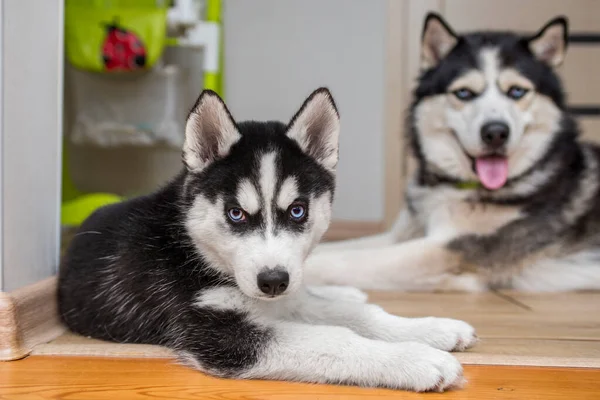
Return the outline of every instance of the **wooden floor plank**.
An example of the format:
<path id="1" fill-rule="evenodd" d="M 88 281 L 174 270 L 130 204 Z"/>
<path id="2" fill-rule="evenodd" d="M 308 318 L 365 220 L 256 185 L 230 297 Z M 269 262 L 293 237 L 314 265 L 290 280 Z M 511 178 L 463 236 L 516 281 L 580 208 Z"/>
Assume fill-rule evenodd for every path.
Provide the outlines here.
<path id="1" fill-rule="evenodd" d="M 600 368 L 600 341 L 553 340 L 500 338 L 485 338 L 477 346 L 463 353 L 454 354 L 463 364 L 492 365 L 545 366 L 568 367 L 579 367 Z"/>
<path id="2" fill-rule="evenodd" d="M 514 367 L 466 366 L 465 371 L 468 382 L 464 389 L 442 394 L 417 394 L 391 390 L 369 389 L 329 385 L 316 385 L 282 382 L 256 381 L 238 381 L 213 378 L 165 360 L 147 359 L 118 359 L 71 357 L 43 357 L 36 356 L 18 361 L 0 363 L 0 400 L 51 399 L 85 400 L 108 399 L 129 400 L 146 399 L 263 399 L 267 400 L 350 399 L 383 399 L 390 398 L 423 399 L 548 399 L 598 399 L 600 392 L 600 370 L 588 369 L 532 368 Z"/>
<path id="3" fill-rule="evenodd" d="M 389 312 L 399 315 L 411 317 L 430 315 L 462 319 L 474 325 L 480 337 L 492 338 L 543 339 L 553 340 L 558 339 L 600 341 L 600 314 L 597 310 L 600 299 L 600 293 L 528 294 L 505 293 L 529 308 L 524 308 L 492 293 L 437 293 L 433 294 L 421 293 L 372 292 L 369 300 L 379 304 Z"/>
<path id="4" fill-rule="evenodd" d="M 562 313 L 566 312 L 585 315 L 589 313 L 597 311 L 597 304 L 600 294 L 598 291 L 580 292 L 550 293 L 551 294 L 537 293 L 532 293 L 509 291 L 503 291 L 504 294 L 525 304 L 531 308 L 534 312 Z"/>
<path id="5" fill-rule="evenodd" d="M 515 295 L 507 292 L 502 296 L 495 293 L 466 294 L 462 293 L 402 293 L 378 292 L 370 294 L 370 300 L 392 313 L 409 317 L 432 316 L 462 319 L 474 325 L 482 341 L 467 353 L 457 355 L 461 361 L 467 364 L 590 367 L 600 367 L 600 314 L 595 309 L 600 302 L 600 293 L 585 293 L 530 295 Z M 117 356 L 124 357 L 167 358 L 173 355 L 167 349 L 154 346 L 109 343 L 67 334 L 47 344 L 36 346 L 33 355 Z M 506 296 L 515 296 L 513 301 Z"/>
<path id="6" fill-rule="evenodd" d="M 524 356 L 574 357 L 581 358 L 595 358 L 600 360 L 600 341 L 570 340 L 551 340 L 529 339 L 495 338 L 487 338 L 480 341 L 477 346 L 467 351 L 470 353 L 478 353 L 504 355 L 511 355 L 518 354 Z"/>
<path id="7" fill-rule="evenodd" d="M 600 341 L 549 340 L 531 339 L 496 338 L 482 338 L 477 346 L 464 353 L 456 353 L 457 358 L 466 364 L 501 365 L 555 366 L 562 367 L 585 367 L 600 368 Z M 117 344 L 86 338 L 69 333 L 46 345 L 38 347 L 32 354 L 38 356 L 83 356 L 106 357 L 142 358 L 174 358 L 173 352 L 164 347 L 156 346 L 132 344 Z"/>

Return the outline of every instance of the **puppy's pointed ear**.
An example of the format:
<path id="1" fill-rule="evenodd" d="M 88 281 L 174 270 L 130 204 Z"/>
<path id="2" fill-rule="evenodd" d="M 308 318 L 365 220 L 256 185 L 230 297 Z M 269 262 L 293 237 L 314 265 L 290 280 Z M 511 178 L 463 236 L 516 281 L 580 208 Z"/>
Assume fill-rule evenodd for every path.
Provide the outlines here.
<path id="1" fill-rule="evenodd" d="M 458 37 L 441 16 L 435 13 L 428 13 L 424 22 L 421 40 L 422 40 L 421 49 L 421 69 L 425 70 L 436 66 L 454 47 L 458 41 Z"/>
<path id="2" fill-rule="evenodd" d="M 216 93 L 210 90 L 205 90 L 199 96 L 187 119 L 185 131 L 185 140 L 183 150 L 183 159 L 188 169 L 193 172 L 199 172 L 213 162 L 227 155 L 232 145 L 236 143 L 241 137 L 236 125 L 224 102 Z"/>
<path id="3" fill-rule="evenodd" d="M 528 46 L 530 50 L 538 59 L 552 67 L 557 67 L 562 64 L 565 57 L 568 43 L 568 22 L 567 18 L 562 16 L 553 19 L 541 28 L 539 32 L 532 37 L 528 39 Z"/>
<path id="4" fill-rule="evenodd" d="M 327 169 L 334 172 L 338 162 L 338 158 L 340 123 L 339 115 L 334 101 L 328 89 L 321 88 L 314 91 L 305 101 L 299 110 L 289 123 L 287 132 L 287 136 L 296 141 L 304 152 L 310 156 Z"/>

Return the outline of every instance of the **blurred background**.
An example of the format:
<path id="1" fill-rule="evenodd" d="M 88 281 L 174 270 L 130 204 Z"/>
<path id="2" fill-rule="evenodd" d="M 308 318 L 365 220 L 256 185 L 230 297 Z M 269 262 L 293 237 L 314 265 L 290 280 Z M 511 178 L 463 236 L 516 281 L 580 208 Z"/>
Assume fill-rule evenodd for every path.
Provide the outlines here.
<path id="1" fill-rule="evenodd" d="M 1 67 L 0 153 L 2 228 L 0 289 L 11 290 L 55 273 L 59 257 L 59 247 L 88 214 L 101 205 L 153 191 L 179 171 L 185 115 L 202 89 L 210 88 L 222 95 L 236 119 L 274 119 L 288 121 L 306 96 L 318 86 L 329 86 L 336 100 L 342 119 L 340 159 L 333 223 L 327 238 L 336 239 L 364 235 L 383 230 L 392 222 L 402 204 L 407 160 L 403 138 L 403 121 L 418 70 L 421 29 L 425 13 L 437 10 L 459 32 L 478 29 L 501 29 L 532 33 L 560 13 L 570 17 L 571 43 L 562 71 L 573 112 L 577 112 L 587 138 L 595 139 L 594 132 L 600 132 L 600 82 L 595 78 L 600 67 L 600 1 L 594 0 L 144 0 L 3 0 L 0 19 Z"/>

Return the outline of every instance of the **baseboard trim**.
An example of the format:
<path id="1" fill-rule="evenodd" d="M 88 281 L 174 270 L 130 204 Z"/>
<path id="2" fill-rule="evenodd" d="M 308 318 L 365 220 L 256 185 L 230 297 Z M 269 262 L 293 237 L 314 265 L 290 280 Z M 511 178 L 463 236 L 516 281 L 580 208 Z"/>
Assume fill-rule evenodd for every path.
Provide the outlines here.
<path id="1" fill-rule="evenodd" d="M 337 220 L 332 221 L 328 230 L 324 236 L 324 241 L 334 241 L 350 239 L 381 233 L 384 229 L 384 222 L 359 221 Z"/>
<path id="2" fill-rule="evenodd" d="M 34 347 L 40 344 L 49 342 L 64 333 L 66 329 L 61 323 L 58 316 L 58 309 L 56 293 L 57 277 L 52 277 L 9 293 L 0 292 L 0 361 L 7 361 L 20 359 L 30 354 Z"/>

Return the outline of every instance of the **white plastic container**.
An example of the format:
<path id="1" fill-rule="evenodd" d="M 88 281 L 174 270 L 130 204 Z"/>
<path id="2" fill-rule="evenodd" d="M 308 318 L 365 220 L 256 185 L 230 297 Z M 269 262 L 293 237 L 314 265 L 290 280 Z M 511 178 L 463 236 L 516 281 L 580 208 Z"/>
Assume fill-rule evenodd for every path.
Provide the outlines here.
<path id="1" fill-rule="evenodd" d="M 153 146 L 158 145 L 179 148 L 183 145 L 184 122 L 186 117 L 188 93 L 185 83 L 186 79 L 184 71 L 175 65 L 157 66 L 150 71 L 141 73 L 129 73 L 121 75 L 91 73 L 70 68 L 70 76 L 74 117 L 70 135 L 72 143 L 78 145 L 89 145 L 102 147 L 137 146 Z"/>
<path id="2" fill-rule="evenodd" d="M 90 76 L 69 66 L 66 70 L 65 81 L 65 109 L 64 130 L 69 148 L 70 174 L 75 186 L 85 192 L 107 192 L 127 196 L 149 193 L 179 172 L 182 167 L 181 156 L 186 116 L 203 87 L 203 53 L 194 49 L 174 47 L 165 49 L 164 63 L 171 67 L 160 66 L 154 71 L 144 74 L 126 75 L 121 77 L 99 74 Z M 137 125 L 136 119 L 156 128 L 151 130 L 123 128 Z M 173 91 L 176 87 L 175 102 L 170 101 Z M 103 136 L 115 132 L 109 140 Z M 171 108 L 170 104 L 175 104 L 175 108 Z M 115 125 L 120 128 L 113 131 Z M 132 118 L 136 115 L 143 117 Z"/>

